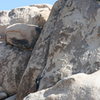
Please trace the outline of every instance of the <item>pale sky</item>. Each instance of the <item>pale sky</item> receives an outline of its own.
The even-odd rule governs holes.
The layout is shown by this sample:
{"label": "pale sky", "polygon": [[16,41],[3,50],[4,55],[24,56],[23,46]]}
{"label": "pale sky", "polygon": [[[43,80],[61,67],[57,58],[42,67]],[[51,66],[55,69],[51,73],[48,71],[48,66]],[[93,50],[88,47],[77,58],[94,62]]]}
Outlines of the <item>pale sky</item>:
{"label": "pale sky", "polygon": [[50,4],[54,4],[55,1],[58,1],[56,0],[1,0],[0,3],[0,10],[8,10],[18,7],[30,5],[35,4],[46,4],[44,3]]}

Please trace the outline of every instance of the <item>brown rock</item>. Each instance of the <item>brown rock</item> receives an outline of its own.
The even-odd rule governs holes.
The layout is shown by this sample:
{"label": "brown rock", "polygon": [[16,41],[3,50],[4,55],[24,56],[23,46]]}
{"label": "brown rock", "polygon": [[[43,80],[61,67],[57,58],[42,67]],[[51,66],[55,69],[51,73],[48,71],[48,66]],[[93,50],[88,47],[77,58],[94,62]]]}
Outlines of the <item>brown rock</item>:
{"label": "brown rock", "polygon": [[16,46],[20,48],[24,48],[31,49],[33,48],[41,32],[41,30],[38,26],[29,24],[16,23],[18,24],[14,24],[12,25],[7,27],[6,30],[6,42],[9,44]]}

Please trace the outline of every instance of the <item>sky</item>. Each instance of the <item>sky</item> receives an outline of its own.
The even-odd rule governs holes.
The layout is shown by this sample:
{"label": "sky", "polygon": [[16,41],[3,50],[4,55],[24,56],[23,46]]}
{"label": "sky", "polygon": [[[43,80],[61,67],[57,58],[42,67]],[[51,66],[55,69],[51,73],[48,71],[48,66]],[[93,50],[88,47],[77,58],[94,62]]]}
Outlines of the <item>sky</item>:
{"label": "sky", "polygon": [[44,3],[50,4],[54,4],[55,1],[58,1],[56,0],[1,0],[0,3],[0,10],[8,10],[19,7],[24,6],[35,4],[44,4],[42,3],[46,4]]}

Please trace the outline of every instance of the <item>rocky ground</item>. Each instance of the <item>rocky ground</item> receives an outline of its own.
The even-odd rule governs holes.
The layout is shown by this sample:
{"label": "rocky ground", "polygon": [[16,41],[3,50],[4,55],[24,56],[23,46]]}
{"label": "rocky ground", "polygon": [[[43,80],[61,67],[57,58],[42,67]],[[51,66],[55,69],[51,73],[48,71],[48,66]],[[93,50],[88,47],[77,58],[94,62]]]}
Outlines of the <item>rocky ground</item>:
{"label": "rocky ground", "polygon": [[59,100],[100,100],[100,59],[100,4],[97,0],[58,0],[54,5],[51,11],[51,6],[47,5],[34,5],[26,7],[14,9],[8,12],[2,11],[3,12],[0,17],[1,27],[1,35],[3,43],[4,44],[0,44],[0,100]]}

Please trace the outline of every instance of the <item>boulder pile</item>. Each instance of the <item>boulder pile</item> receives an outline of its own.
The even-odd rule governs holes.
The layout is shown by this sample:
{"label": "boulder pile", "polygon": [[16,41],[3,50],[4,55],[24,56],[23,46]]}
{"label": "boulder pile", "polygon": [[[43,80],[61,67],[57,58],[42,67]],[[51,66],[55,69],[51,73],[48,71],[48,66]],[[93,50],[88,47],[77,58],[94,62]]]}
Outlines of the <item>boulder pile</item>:
{"label": "boulder pile", "polygon": [[[54,5],[52,9],[47,5],[32,5],[25,8],[27,9],[18,8],[9,12],[5,12],[0,15],[5,15],[5,17],[10,16],[5,22],[9,24],[4,25],[5,29],[5,44],[0,44],[0,98],[4,100],[62,100],[100,100],[100,2],[96,0],[58,0]],[[46,14],[49,10],[50,15]],[[29,9],[33,7],[32,12]],[[3,16],[1,21],[3,23]],[[43,8],[45,9],[43,12]],[[11,24],[8,26],[6,25]],[[2,31],[3,33],[3,28]]]}
{"label": "boulder pile", "polygon": [[0,11],[0,100],[15,100],[17,91],[23,74],[27,66],[29,60],[31,56],[32,51],[41,32],[43,28],[43,27],[47,20],[52,7],[51,5],[43,4],[39,5],[33,5],[25,7],[17,8],[14,9],[10,11]]}

